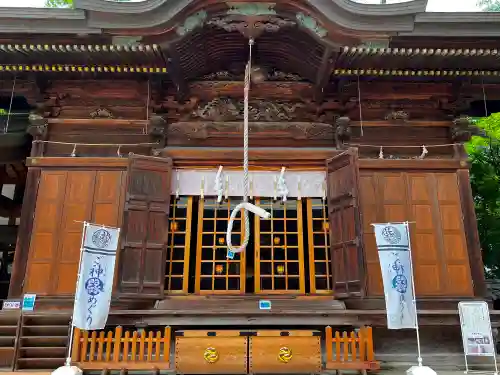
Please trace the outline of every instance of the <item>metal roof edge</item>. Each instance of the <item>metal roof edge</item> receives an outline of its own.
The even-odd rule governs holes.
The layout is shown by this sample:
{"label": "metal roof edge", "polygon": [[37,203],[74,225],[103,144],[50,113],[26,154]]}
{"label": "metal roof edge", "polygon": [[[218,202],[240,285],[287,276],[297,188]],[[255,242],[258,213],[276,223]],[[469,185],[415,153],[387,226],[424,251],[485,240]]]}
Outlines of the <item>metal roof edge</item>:
{"label": "metal roof edge", "polygon": [[83,10],[71,9],[49,8],[28,8],[6,7],[0,7],[0,18],[29,19],[45,19],[50,20],[54,19],[75,20],[82,20],[86,19],[86,15]]}

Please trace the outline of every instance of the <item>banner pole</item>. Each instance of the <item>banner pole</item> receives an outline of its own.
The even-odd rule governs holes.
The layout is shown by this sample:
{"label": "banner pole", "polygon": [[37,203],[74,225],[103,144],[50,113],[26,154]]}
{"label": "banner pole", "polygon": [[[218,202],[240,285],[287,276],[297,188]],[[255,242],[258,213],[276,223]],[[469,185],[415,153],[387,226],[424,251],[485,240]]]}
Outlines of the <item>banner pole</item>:
{"label": "banner pole", "polygon": [[85,220],[83,223],[83,231],[82,235],[80,252],[79,259],[77,278],[76,282],[74,298],[74,304],[72,316],[71,318],[70,335],[68,343],[67,357],[65,363],[66,366],[71,366],[71,360],[73,341],[75,327],[74,324],[74,319],[76,304],[77,297],[78,287],[80,281],[81,273],[81,266],[83,255],[83,250],[85,242],[86,234],[86,229],[88,224]]}
{"label": "banner pole", "polygon": [[409,226],[409,222],[405,222],[404,224],[407,232],[408,244],[410,272],[412,279],[413,304],[415,312],[415,326],[417,342],[417,349],[418,355],[417,359],[419,367],[422,367],[423,363],[421,352],[420,334],[419,329],[418,314],[416,302],[415,278],[414,274],[413,265],[412,250],[410,233]]}

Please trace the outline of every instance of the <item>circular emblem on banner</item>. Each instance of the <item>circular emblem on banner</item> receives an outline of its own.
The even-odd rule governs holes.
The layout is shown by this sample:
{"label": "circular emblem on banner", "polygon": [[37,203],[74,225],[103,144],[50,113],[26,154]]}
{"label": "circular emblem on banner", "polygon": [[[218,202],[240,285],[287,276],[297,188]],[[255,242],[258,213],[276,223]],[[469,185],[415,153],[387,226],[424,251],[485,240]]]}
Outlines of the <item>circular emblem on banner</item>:
{"label": "circular emblem on banner", "polygon": [[95,231],[93,235],[92,236],[92,243],[98,248],[102,249],[108,247],[111,241],[111,233],[104,229],[100,229],[96,231]]}
{"label": "circular emblem on banner", "polygon": [[399,293],[404,295],[407,291],[408,286],[408,282],[407,278],[403,275],[397,275],[393,278],[392,283],[392,285],[395,290]]}
{"label": "circular emblem on banner", "polygon": [[400,232],[396,227],[392,226],[387,226],[383,228],[381,233],[385,241],[389,243],[390,244],[395,245],[401,242],[402,237]]}

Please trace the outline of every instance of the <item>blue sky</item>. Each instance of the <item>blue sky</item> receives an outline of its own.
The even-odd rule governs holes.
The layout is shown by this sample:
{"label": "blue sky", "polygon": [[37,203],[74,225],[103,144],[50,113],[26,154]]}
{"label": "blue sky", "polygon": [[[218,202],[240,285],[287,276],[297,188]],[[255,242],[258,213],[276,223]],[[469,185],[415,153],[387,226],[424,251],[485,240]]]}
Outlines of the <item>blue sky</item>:
{"label": "blue sky", "polygon": [[[479,10],[476,4],[476,0],[429,0],[427,11],[443,12],[460,11],[460,12],[475,11]],[[5,7],[13,6],[18,7],[43,7],[45,0],[0,0],[0,6]],[[358,0],[359,2],[370,3],[379,3],[379,0]],[[388,0],[388,3],[399,2],[402,0]]]}

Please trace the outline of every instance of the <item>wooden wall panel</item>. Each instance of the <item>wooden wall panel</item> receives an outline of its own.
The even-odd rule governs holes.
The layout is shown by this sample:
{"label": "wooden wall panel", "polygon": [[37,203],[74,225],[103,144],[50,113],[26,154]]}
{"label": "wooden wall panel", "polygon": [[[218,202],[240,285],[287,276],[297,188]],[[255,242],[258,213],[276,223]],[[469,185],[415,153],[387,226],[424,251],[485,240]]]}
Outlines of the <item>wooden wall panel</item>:
{"label": "wooden wall panel", "polygon": [[35,213],[35,223],[32,235],[25,287],[24,292],[33,292],[43,295],[68,295],[74,293],[80,252],[83,221],[87,220],[100,224],[114,226],[121,224],[122,190],[122,183],[125,172],[119,171],[95,171],[85,170],[63,171],[43,170],[41,174],[41,178]]}
{"label": "wooden wall panel", "polygon": [[458,182],[456,173],[377,171],[361,170],[361,203],[365,234],[364,241],[368,272],[368,295],[378,296],[383,294],[381,275],[373,230],[370,224],[374,222],[393,222],[410,221],[412,250],[416,283],[417,296],[469,296],[473,295],[470,269],[462,219],[461,205]]}
{"label": "wooden wall panel", "polygon": [[63,198],[65,193],[67,173],[59,171],[49,172],[42,172],[40,179],[40,184],[38,192],[32,236],[30,247],[30,252],[27,270],[27,275],[24,290],[27,291],[40,294],[52,289],[52,281],[53,261],[57,252],[58,238]]}

